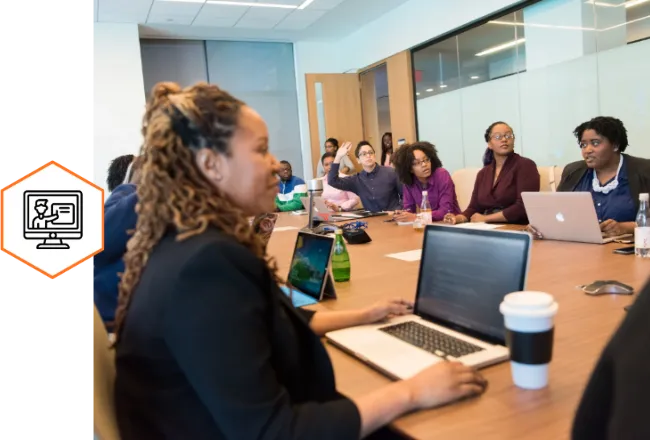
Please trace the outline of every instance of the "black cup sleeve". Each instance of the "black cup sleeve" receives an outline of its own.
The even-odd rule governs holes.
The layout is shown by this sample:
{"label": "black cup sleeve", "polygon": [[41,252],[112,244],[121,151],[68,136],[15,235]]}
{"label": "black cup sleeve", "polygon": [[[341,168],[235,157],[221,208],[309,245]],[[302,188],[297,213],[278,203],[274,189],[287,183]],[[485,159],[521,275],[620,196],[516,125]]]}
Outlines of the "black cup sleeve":
{"label": "black cup sleeve", "polygon": [[554,327],[544,332],[529,333],[513,331],[506,329],[506,344],[510,351],[510,359],[515,362],[528,365],[541,365],[549,363],[552,358]]}

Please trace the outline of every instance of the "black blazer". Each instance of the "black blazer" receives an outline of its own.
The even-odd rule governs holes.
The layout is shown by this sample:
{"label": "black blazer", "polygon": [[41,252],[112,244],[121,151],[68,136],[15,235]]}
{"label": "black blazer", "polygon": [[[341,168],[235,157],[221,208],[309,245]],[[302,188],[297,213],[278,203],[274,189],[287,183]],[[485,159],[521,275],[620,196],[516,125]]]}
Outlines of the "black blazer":
{"label": "black blazer", "polygon": [[[650,408],[650,336],[650,282],[639,295],[621,325],[605,348],[595,367],[584,393],[575,418],[572,433],[572,440],[631,440],[650,439],[650,424],[648,420],[648,408]],[[613,308],[612,313],[625,313]]]}
{"label": "black blazer", "polygon": [[210,227],[204,233],[181,242],[175,241],[175,234],[167,234],[152,252],[132,300],[116,353],[117,372],[115,394],[117,417],[122,440],[168,439],[359,439],[361,424],[358,410],[353,402],[337,394],[331,362],[320,340],[309,327],[310,314],[295,309],[273,280],[263,261],[233,239]]}
{"label": "black blazer", "polygon": [[[644,193],[650,193],[650,160],[636,157],[625,154],[622,154],[628,177],[631,195],[635,203],[637,211],[639,207],[639,194]],[[561,180],[557,190],[559,191],[572,192],[588,170],[587,163],[583,160],[568,164],[563,171]]]}

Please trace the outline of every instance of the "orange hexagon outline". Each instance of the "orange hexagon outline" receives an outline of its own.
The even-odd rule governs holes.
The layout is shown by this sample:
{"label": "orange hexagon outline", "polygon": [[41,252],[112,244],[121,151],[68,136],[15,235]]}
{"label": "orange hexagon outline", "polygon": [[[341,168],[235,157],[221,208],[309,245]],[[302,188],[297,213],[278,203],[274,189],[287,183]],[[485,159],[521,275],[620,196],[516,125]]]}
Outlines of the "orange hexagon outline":
{"label": "orange hexagon outline", "polygon": [[[53,279],[75,267],[85,261],[93,257],[104,250],[104,211],[103,207],[104,201],[104,189],[98,186],[65,167],[55,161],[52,161],[40,167],[0,190],[0,249],[4,252],[41,273]],[[94,252],[55,274],[51,275],[35,265],[6,249],[4,245],[4,195],[5,191],[52,165],[54,165],[100,191],[102,199],[101,230],[102,241],[100,249]]]}

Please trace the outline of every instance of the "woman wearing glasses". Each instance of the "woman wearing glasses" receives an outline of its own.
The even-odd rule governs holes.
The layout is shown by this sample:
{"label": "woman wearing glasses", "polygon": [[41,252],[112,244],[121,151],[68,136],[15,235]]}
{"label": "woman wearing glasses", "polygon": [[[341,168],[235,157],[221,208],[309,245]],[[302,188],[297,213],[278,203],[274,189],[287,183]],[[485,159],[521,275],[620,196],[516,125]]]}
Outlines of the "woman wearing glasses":
{"label": "woman wearing glasses", "polygon": [[467,209],[460,215],[448,214],[444,217],[445,222],[453,224],[468,222],[527,224],[527,218],[521,194],[523,192],[535,192],[540,190],[540,177],[535,162],[514,153],[514,142],[515,136],[511,127],[503,122],[495,122],[489,126],[484,135],[487,147],[483,160],[484,166],[477,175],[470,203]]}
{"label": "woman wearing glasses", "polygon": [[428,142],[417,142],[412,144],[404,145],[397,150],[392,158],[398,178],[403,184],[403,211],[396,213],[395,220],[400,221],[415,221],[417,208],[422,204],[422,192],[427,190],[427,195],[432,211],[432,221],[441,221],[447,213],[455,215],[460,212],[455,191],[455,186],[449,172],[443,168],[434,145]]}
{"label": "woman wearing glasses", "polygon": [[[574,131],[580,147],[583,160],[569,164],[564,168],[558,191],[582,191],[591,192],[603,235],[610,237],[634,233],[636,216],[639,206],[639,194],[650,192],[650,160],[623,154],[628,146],[627,130],[619,119],[611,117],[597,117],[579,125]],[[542,238],[540,234],[531,227],[532,231],[537,238]]]}

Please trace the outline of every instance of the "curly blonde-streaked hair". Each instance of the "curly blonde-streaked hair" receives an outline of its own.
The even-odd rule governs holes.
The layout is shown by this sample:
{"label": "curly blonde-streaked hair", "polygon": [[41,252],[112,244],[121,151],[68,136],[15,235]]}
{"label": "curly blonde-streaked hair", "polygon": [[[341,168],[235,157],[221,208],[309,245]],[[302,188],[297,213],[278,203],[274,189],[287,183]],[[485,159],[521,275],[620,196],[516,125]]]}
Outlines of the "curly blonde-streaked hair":
{"label": "curly blonde-streaked hair", "polygon": [[240,110],[245,104],[216,86],[203,83],[184,89],[173,83],[159,83],[153,88],[143,120],[142,177],[137,189],[139,201],[136,208],[138,218],[135,233],[128,242],[125,257],[125,270],[120,283],[115,325],[116,344],[119,340],[133,294],[152,250],[169,228],[174,230],[179,241],[202,233],[211,225],[231,236],[258,256],[266,261],[273,275],[277,280],[277,270],[274,260],[267,256],[263,242],[251,227],[244,213],[203,176],[196,167],[193,152],[205,147],[224,155],[230,155],[230,141],[237,127]]}

